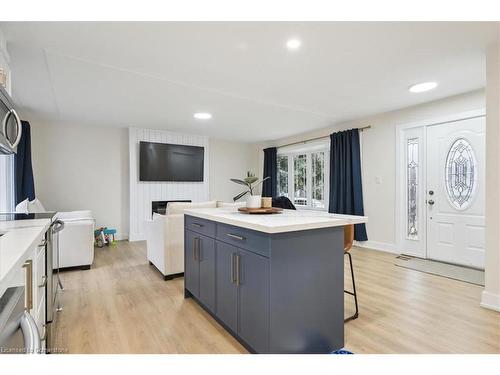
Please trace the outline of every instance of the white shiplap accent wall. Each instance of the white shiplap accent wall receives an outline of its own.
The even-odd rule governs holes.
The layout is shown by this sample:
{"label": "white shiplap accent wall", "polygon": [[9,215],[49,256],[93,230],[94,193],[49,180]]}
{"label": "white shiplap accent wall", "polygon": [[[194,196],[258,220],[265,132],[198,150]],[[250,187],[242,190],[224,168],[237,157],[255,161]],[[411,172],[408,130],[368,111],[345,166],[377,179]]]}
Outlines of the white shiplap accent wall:
{"label": "white shiplap accent wall", "polygon": [[[130,172],[130,227],[129,240],[132,241],[144,240],[143,225],[145,220],[151,219],[151,202],[159,200],[177,200],[189,199],[194,202],[201,201],[207,201],[209,198],[209,139],[205,136],[190,135],[150,129],[133,128],[129,128]],[[139,181],[139,141],[148,141],[153,142],[200,146],[205,148],[204,159],[204,182],[143,182]]]}

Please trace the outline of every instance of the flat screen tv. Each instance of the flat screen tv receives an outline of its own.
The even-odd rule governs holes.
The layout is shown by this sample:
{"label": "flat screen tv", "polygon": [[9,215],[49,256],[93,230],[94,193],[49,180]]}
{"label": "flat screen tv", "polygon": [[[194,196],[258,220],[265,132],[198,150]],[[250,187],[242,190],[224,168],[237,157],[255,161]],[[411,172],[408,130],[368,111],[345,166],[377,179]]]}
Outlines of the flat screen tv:
{"label": "flat screen tv", "polygon": [[204,174],[204,147],[160,143],[146,142],[140,142],[140,181],[165,181],[188,182],[202,182]]}

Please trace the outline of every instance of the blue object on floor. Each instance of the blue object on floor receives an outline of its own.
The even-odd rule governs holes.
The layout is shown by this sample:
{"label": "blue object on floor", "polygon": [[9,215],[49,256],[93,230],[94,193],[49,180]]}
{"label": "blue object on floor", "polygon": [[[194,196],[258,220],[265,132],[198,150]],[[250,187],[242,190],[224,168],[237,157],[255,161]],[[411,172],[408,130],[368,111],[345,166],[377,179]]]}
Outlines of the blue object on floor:
{"label": "blue object on floor", "polygon": [[332,354],[354,354],[354,353],[344,349],[340,349],[338,350],[331,353]]}

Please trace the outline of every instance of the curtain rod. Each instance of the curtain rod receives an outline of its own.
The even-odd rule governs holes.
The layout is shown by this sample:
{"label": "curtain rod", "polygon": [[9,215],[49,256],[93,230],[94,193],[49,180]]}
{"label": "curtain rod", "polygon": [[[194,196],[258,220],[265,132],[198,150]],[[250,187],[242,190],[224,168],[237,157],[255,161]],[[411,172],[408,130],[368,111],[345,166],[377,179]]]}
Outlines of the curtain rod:
{"label": "curtain rod", "polygon": [[[300,144],[304,144],[313,141],[329,138],[331,136],[327,135],[329,136],[325,136],[308,139],[307,140],[294,142],[283,145],[277,146],[277,148],[287,147],[290,146]],[[358,128],[359,131],[363,131],[371,128],[371,125],[370,125]]]}

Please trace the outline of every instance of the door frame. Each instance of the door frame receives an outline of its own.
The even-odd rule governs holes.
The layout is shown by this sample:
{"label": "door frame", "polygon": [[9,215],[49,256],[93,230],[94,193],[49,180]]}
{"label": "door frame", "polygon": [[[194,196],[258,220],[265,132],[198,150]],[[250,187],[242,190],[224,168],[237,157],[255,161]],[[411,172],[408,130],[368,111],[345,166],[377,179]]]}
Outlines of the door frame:
{"label": "door frame", "polygon": [[409,129],[419,128],[423,128],[424,154],[421,162],[423,171],[422,185],[426,188],[426,158],[425,149],[427,141],[427,127],[449,123],[486,116],[486,109],[483,108],[475,110],[467,111],[410,123],[396,125],[395,132],[396,153],[395,166],[396,173],[395,184],[395,234],[396,253],[405,254],[422,258],[427,258],[427,212],[425,209],[425,215],[423,220],[421,220],[423,231],[423,245],[421,251],[407,251],[403,250],[403,238],[406,238],[404,231],[406,220],[406,215],[405,211],[406,207],[406,184],[405,173],[403,173],[406,149],[403,144],[404,140],[405,131]]}

